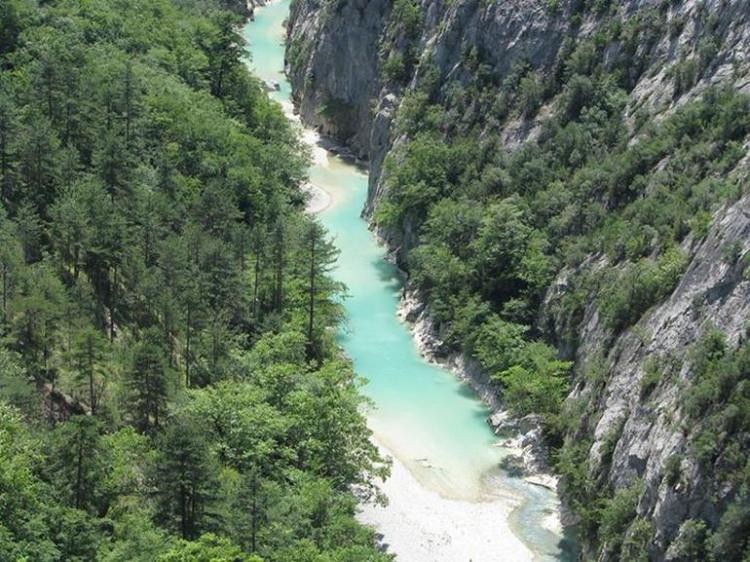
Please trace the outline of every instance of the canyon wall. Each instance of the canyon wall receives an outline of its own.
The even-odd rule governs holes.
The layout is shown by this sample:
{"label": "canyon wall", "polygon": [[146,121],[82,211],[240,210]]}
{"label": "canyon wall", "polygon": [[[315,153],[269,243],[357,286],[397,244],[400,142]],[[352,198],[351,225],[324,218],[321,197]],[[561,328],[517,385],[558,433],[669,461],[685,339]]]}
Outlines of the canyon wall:
{"label": "canyon wall", "polygon": [[[455,123],[465,123],[478,137],[491,127],[501,132],[502,150],[511,153],[537,141],[547,120],[557,111],[561,96],[553,91],[533,112],[511,112],[498,121],[485,110],[496,101],[481,98],[472,88],[485,72],[498,84],[511,79],[520,67],[544,77],[565,74],[577,45],[594,44],[600,65],[619,73],[627,96],[623,117],[631,133],[630,144],[639,143],[639,123],[664,121],[682,106],[701,97],[710,88],[721,85],[750,94],[750,3],[736,0],[679,1],[627,0],[618,3],[539,0],[423,0],[416,2],[377,0],[294,0],[289,22],[287,62],[296,102],[304,120],[345,144],[371,163],[367,216],[393,249],[400,264],[408,269],[410,251],[420,244],[420,231],[407,220],[395,226],[379,224],[377,211],[389,191],[387,159],[398,165],[398,151],[413,140],[398,124],[398,115],[413,94],[426,91],[433,106],[440,106]],[[706,464],[696,452],[695,440],[703,423],[685,414],[683,393],[696,375],[692,351],[708,330],[720,330],[733,350],[745,341],[750,303],[750,284],[745,256],[750,250],[750,196],[740,195],[715,208],[709,228],[700,236],[690,234],[679,243],[687,264],[675,288],[625,329],[616,331],[603,321],[596,301],[587,301],[575,317],[559,305],[581,271],[620,267],[593,253],[575,267],[561,267],[539,307],[536,330],[574,364],[572,388],[566,404],[581,420],[567,437],[587,442],[586,469],[594,486],[619,492],[638,484],[635,521],[650,522],[646,555],[651,560],[696,560],[685,545],[694,521],[714,530],[743,485],[715,477],[730,460],[723,453]],[[585,559],[617,560],[605,541],[584,539]],[[722,175],[741,186],[747,185],[748,143],[741,144],[745,156]],[[561,494],[572,502],[572,488],[563,484]],[[655,363],[660,363],[661,376],[653,376]],[[632,524],[626,533],[634,536],[639,530]],[[419,23],[411,22],[416,7]]]}

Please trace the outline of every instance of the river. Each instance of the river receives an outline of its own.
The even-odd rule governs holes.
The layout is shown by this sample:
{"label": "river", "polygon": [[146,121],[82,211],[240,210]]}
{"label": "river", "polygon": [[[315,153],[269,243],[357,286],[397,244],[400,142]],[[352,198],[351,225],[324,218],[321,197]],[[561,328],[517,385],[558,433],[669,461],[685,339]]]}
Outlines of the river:
{"label": "river", "polygon": [[[319,215],[341,252],[335,275],[349,287],[345,304],[348,320],[340,335],[340,344],[353,361],[356,371],[369,381],[363,389],[375,406],[368,412],[368,423],[381,450],[394,458],[393,476],[383,487],[391,502],[387,508],[364,506],[360,520],[376,526],[392,549],[403,562],[562,560],[569,558],[561,546],[557,498],[551,491],[505,475],[497,465],[509,451],[500,445],[485,421],[489,412],[469,388],[450,373],[421,359],[409,330],[396,316],[403,282],[396,268],[385,260],[385,249],[379,245],[360,215],[367,195],[367,173],[318,148],[309,172],[310,182],[329,193],[333,202]],[[278,82],[280,89],[269,94],[290,112],[291,87],[283,74],[284,38],[283,23],[289,11],[289,0],[277,0],[256,11],[256,17],[244,30],[250,48],[252,70],[263,80]]]}

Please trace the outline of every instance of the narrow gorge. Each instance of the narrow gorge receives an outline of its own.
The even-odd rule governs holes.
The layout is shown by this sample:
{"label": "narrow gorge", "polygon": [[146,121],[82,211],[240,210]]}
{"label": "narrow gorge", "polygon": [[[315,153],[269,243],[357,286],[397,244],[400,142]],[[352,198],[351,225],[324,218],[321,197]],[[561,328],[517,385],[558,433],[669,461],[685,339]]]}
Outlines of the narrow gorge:
{"label": "narrow gorge", "polygon": [[[451,374],[420,357],[409,330],[397,317],[402,288],[401,272],[386,260],[386,249],[380,245],[360,215],[366,203],[368,175],[356,166],[354,157],[343,158],[327,152],[320,144],[342,153],[307,131],[302,136],[312,143],[313,164],[309,171],[311,185],[326,192],[330,202],[319,215],[341,252],[334,276],[349,288],[344,302],[347,318],[339,340],[358,373],[369,380],[363,390],[372,401],[367,421],[382,452],[393,458],[392,474],[382,487],[389,500],[388,507],[364,505],[359,519],[372,525],[384,535],[382,543],[400,559],[412,561],[488,560],[568,560],[572,550],[563,540],[556,498],[542,477],[532,482],[507,476],[498,466],[514,456],[509,441],[497,438],[486,423],[489,412],[466,385]],[[283,74],[283,25],[290,3],[280,0],[257,10],[254,21],[247,25],[253,71],[269,85],[271,97],[282,103],[290,118],[294,119],[290,86]]]}

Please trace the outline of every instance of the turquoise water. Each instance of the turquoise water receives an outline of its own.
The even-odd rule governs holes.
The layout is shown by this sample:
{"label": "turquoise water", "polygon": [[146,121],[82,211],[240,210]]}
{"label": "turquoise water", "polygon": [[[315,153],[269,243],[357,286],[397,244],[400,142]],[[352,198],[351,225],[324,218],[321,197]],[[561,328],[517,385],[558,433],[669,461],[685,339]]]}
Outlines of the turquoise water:
{"label": "turquoise water", "polygon": [[[326,164],[313,164],[309,171],[310,180],[333,195],[335,203],[320,215],[320,219],[332,234],[341,253],[335,275],[348,286],[349,297],[345,301],[348,321],[340,337],[341,344],[353,361],[357,372],[368,379],[365,391],[375,405],[368,415],[368,422],[377,439],[402,461],[423,485],[445,496],[480,501],[492,494],[487,480],[519,496],[524,502],[513,514],[511,524],[518,535],[540,559],[559,560],[559,536],[540,527],[541,518],[556,506],[552,492],[503,476],[496,467],[507,451],[497,445],[497,440],[485,421],[489,412],[468,387],[444,370],[427,363],[420,357],[407,327],[396,317],[402,281],[396,268],[384,260],[385,249],[378,244],[360,216],[367,195],[367,177],[365,173],[335,157],[329,157]],[[271,92],[270,96],[288,107],[292,89],[282,73],[284,34],[282,24],[288,13],[289,0],[279,0],[257,11],[255,22],[248,24],[245,34],[249,42],[254,72],[262,79],[280,83],[280,91]]]}

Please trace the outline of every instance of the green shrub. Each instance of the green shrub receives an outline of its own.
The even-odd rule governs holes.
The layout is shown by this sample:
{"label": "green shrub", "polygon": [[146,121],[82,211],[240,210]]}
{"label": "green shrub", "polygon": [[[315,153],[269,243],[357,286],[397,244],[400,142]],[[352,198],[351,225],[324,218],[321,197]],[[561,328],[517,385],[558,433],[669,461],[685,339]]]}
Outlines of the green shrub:
{"label": "green shrub", "polygon": [[569,439],[561,449],[556,452],[554,459],[555,470],[560,474],[566,495],[569,500],[574,511],[580,518],[580,532],[589,539],[595,539],[601,522],[600,512],[605,503],[591,474],[588,457],[591,446],[590,442],[585,439]]}
{"label": "green shrub", "polygon": [[685,253],[678,248],[672,247],[656,260],[646,257],[633,266],[629,267],[622,273],[611,276],[601,296],[600,304],[602,315],[612,329],[617,332],[635,323],[647,309],[671,294],[688,264]]}
{"label": "green shrub", "polygon": [[607,467],[611,465],[612,457],[616,448],[617,444],[622,436],[624,427],[627,420],[627,416],[625,416],[619,420],[616,425],[609,430],[602,441],[599,451],[602,466]]}
{"label": "green shrub", "polygon": [[707,560],[706,542],[709,532],[705,522],[692,519],[688,519],[681,524],[678,535],[669,548],[669,553],[677,557],[682,560]]}
{"label": "green shrub", "polygon": [[667,458],[664,467],[664,476],[667,482],[671,486],[673,486],[679,482],[681,475],[681,464],[683,459],[682,455],[674,454]]}
{"label": "green shrub", "polygon": [[533,342],[525,345],[517,358],[518,363],[498,373],[495,378],[503,384],[503,395],[510,409],[519,415],[535,413],[545,416],[554,416],[558,414],[569,387],[568,376],[572,363],[557,359],[555,349],[540,342]]}
{"label": "green shrub", "polygon": [[403,55],[401,53],[395,52],[390,55],[383,64],[383,72],[385,76],[389,81],[398,83],[402,82],[408,78],[406,67]]}
{"label": "green shrub", "polygon": [[420,33],[422,22],[422,11],[418,3],[414,0],[394,0],[391,19],[402,33],[409,38],[414,38]]}
{"label": "green shrub", "polygon": [[648,398],[661,380],[662,376],[662,372],[657,358],[652,357],[647,360],[644,365],[644,373],[641,379],[640,386],[640,396],[642,400]]}
{"label": "green shrub", "polygon": [[729,506],[722,516],[718,528],[708,541],[710,551],[714,560],[745,561],[750,553],[750,496],[740,496]]}
{"label": "green shrub", "polygon": [[635,518],[637,505],[643,490],[643,484],[640,480],[627,487],[619,489],[611,499],[605,500],[600,514],[601,520],[601,526],[599,530],[599,542],[606,546],[606,550],[614,556],[618,556],[625,540],[627,530]]}
{"label": "green shrub", "polygon": [[630,562],[650,562],[651,558],[647,549],[649,544],[654,537],[655,529],[652,522],[641,517],[637,517],[630,526],[627,531],[622,547],[622,554],[621,559]]}
{"label": "green shrub", "polygon": [[518,86],[517,97],[518,95],[518,107],[522,115],[529,117],[534,115],[541,106],[544,99],[544,91],[541,76],[535,72],[531,72],[522,78]]}

